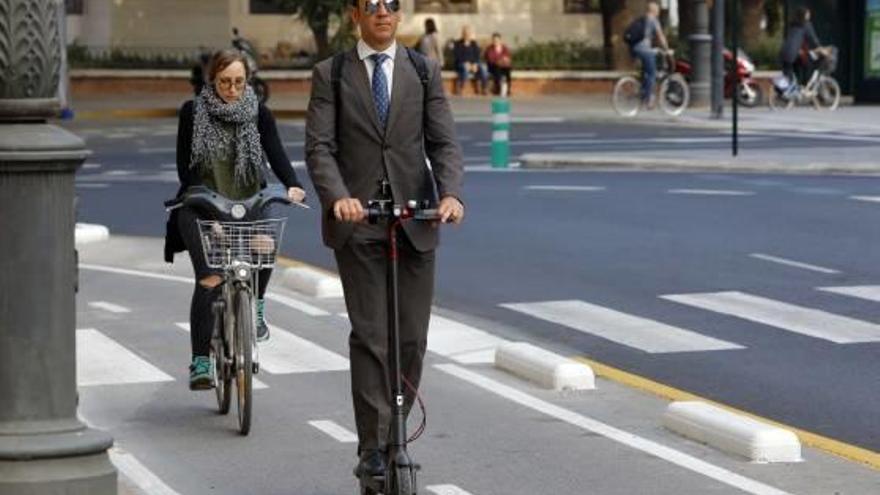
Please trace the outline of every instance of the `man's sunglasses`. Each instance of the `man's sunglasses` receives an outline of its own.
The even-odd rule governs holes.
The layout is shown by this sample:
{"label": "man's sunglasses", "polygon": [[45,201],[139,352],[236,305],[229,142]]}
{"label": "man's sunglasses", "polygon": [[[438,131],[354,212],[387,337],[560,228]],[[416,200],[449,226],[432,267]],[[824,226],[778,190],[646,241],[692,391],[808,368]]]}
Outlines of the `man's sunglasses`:
{"label": "man's sunglasses", "polygon": [[384,4],[385,8],[388,13],[395,13],[399,11],[401,7],[400,0],[366,0],[365,5],[365,9],[366,13],[370,15],[374,15],[378,13],[380,4]]}

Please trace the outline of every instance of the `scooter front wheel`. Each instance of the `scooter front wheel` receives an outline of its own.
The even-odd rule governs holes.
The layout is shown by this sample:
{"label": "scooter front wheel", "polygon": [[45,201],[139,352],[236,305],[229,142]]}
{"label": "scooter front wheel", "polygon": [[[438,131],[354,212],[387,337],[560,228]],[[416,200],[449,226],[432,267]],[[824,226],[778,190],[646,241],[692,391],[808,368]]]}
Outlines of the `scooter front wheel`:
{"label": "scooter front wheel", "polygon": [[738,103],[744,107],[753,108],[761,104],[763,97],[763,90],[759,83],[752,81],[745,83],[740,83],[737,93]]}
{"label": "scooter front wheel", "polygon": [[407,466],[397,466],[392,470],[391,490],[388,495],[416,495],[416,477],[415,470]]}

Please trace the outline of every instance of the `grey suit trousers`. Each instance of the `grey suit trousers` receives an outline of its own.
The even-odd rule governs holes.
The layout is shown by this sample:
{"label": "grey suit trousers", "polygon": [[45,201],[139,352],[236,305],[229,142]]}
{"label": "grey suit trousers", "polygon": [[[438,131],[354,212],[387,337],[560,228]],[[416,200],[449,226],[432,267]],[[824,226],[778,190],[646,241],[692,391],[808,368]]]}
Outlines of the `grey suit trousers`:
{"label": "grey suit trousers", "polygon": [[[334,251],[345,294],[346,305],[352,327],[349,340],[351,369],[351,384],[360,451],[366,449],[384,448],[389,439],[393,381],[389,352],[390,325],[389,316],[387,242],[353,237],[341,248]],[[399,233],[399,268],[398,272],[402,374],[412,387],[418,390],[427,344],[427,335],[433,295],[435,264],[435,251],[421,252],[415,249],[405,233]],[[415,391],[405,386],[405,409],[408,414],[415,398]]]}

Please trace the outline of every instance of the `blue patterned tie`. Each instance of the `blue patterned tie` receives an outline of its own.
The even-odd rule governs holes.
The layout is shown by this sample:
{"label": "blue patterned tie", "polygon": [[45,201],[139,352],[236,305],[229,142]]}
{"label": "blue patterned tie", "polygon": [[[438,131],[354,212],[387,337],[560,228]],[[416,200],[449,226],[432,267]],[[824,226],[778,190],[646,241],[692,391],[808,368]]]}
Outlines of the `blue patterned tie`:
{"label": "blue patterned tie", "polygon": [[372,82],[372,92],[378,118],[383,129],[386,127],[390,103],[389,99],[387,78],[382,67],[385,61],[391,57],[383,53],[376,53],[370,56],[374,63],[374,68]]}

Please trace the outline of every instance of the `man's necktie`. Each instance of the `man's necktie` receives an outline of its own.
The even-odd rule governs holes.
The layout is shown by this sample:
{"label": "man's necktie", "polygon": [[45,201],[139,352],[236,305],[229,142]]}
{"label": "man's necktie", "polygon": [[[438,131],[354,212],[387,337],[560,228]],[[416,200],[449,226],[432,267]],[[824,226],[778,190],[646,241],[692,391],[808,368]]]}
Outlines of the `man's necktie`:
{"label": "man's necktie", "polygon": [[383,129],[386,127],[390,103],[389,99],[388,84],[386,76],[383,67],[384,62],[391,57],[383,53],[375,53],[369,57],[375,62],[372,81],[372,94],[379,121]]}

